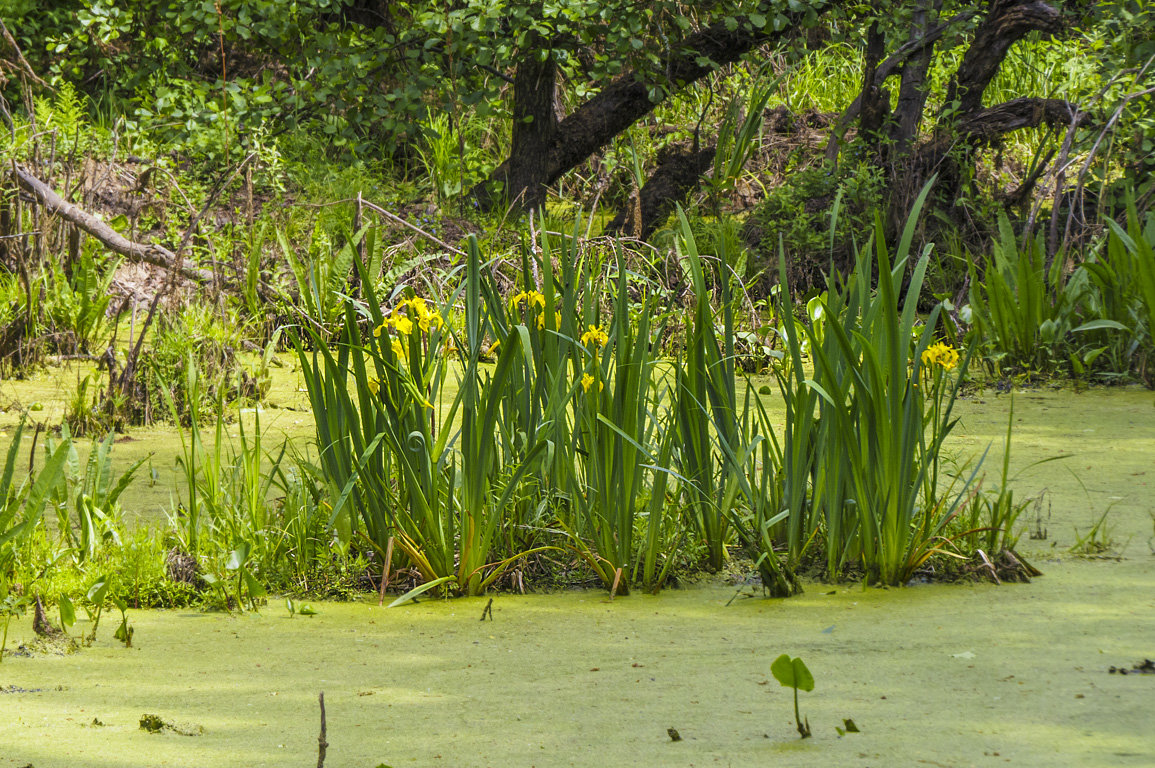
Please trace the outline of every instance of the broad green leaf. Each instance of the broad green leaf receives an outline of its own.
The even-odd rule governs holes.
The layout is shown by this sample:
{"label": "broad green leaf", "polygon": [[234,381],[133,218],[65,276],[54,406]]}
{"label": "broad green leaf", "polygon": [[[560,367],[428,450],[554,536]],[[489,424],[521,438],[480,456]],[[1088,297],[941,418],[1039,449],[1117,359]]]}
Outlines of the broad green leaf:
{"label": "broad green leaf", "polygon": [[392,602],[388,607],[391,608],[406,604],[425,592],[437,587],[452,580],[456,577],[451,575],[439,578],[425,583],[407,592]]}
{"label": "broad green leaf", "polygon": [[59,598],[58,603],[62,626],[66,629],[75,624],[76,618],[74,607],[70,599],[67,595],[61,594]]}
{"label": "broad green leaf", "polygon": [[783,654],[774,661],[771,667],[772,676],[784,687],[789,687],[805,691],[812,691],[814,687],[814,679],[804,662],[799,658],[792,658],[787,654]]}
{"label": "broad green leaf", "polygon": [[1123,330],[1129,330],[1126,326],[1116,321],[1105,319],[1100,319],[1087,322],[1074,329],[1073,332],[1079,332],[1104,329]]}
{"label": "broad green leaf", "polygon": [[88,601],[96,605],[102,604],[107,596],[109,584],[107,575],[102,575],[95,581],[89,589],[86,595]]}
{"label": "broad green leaf", "polygon": [[250,550],[250,546],[247,542],[243,542],[230,553],[225,565],[226,570],[234,571],[242,567],[248,559]]}
{"label": "broad green leaf", "polygon": [[244,582],[250,598],[254,599],[264,597],[267,593],[264,587],[256,577],[246,569],[243,573]]}

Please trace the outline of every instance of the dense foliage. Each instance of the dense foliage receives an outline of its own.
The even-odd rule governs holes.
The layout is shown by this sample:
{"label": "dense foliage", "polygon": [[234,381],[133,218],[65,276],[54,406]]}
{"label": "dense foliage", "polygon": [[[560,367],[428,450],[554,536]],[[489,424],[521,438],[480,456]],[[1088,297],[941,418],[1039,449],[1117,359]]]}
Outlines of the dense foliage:
{"label": "dense foliage", "polygon": [[[0,374],[23,377],[49,361],[77,364],[76,388],[38,470],[21,479],[13,447],[0,479],[0,612],[13,615],[39,591],[62,604],[114,605],[123,607],[200,601],[232,609],[258,605],[270,590],[323,594],[390,584],[474,595],[495,586],[596,582],[615,593],[658,588],[681,575],[726,569],[740,555],[775,595],[795,592],[798,572],[896,585],[984,552],[1021,578],[1032,570],[1015,558],[1016,520],[1027,504],[1007,487],[981,488],[976,472],[940,458],[955,396],[968,378],[1004,382],[1047,376],[1155,385],[1155,12],[1148,3],[737,0],[561,1],[222,0],[218,2],[9,0],[0,45]],[[121,524],[119,494],[141,466],[112,471],[110,432],[166,420],[179,425],[181,482],[162,541]],[[263,446],[259,418],[229,438],[239,408],[261,403],[275,355],[292,350],[317,428],[311,445]],[[786,426],[774,427],[761,396],[782,397]],[[83,470],[76,447],[82,434],[97,438]]]}

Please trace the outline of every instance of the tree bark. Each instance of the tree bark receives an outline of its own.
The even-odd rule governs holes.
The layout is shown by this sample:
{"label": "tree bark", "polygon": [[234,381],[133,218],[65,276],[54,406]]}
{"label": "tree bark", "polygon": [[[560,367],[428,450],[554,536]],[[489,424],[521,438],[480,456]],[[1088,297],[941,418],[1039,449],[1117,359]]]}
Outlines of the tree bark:
{"label": "tree bark", "polygon": [[1064,100],[1032,97],[1022,97],[960,117],[953,125],[953,130],[919,146],[909,159],[910,171],[906,176],[911,180],[910,189],[914,189],[933,173],[940,173],[939,193],[947,198],[954,197],[960,182],[958,168],[950,159],[951,151],[961,147],[979,147],[996,143],[1006,134],[1017,130],[1036,127],[1045,124],[1058,128],[1085,127],[1093,122],[1091,114],[1080,111],[1076,105]]}
{"label": "tree bark", "polygon": [[[557,80],[557,68],[552,56],[542,61],[537,50],[530,50],[518,65],[513,86],[513,120],[510,158],[502,168],[506,197],[524,210],[533,210],[544,204],[549,170],[547,159],[558,125],[555,103]],[[490,208],[493,201],[486,201]],[[494,180],[499,178],[495,171]]]}
{"label": "tree bark", "polygon": [[860,134],[864,136],[872,147],[876,147],[879,132],[890,115],[890,100],[888,91],[879,82],[875,82],[875,75],[885,52],[885,37],[881,30],[879,23],[875,21],[868,32],[864,58],[864,80],[859,99],[861,104]]}
{"label": "tree bark", "polygon": [[996,141],[1004,134],[1021,129],[1038,127],[1044,123],[1057,128],[1086,126],[1092,122],[1091,114],[1080,112],[1075,104],[1062,99],[1049,99],[1033,97],[1023,97],[987,108],[961,118],[956,127],[962,137],[974,144],[988,144]]}
{"label": "tree bark", "polygon": [[606,228],[606,233],[615,232],[642,239],[648,238],[682,200],[699,185],[702,175],[712,165],[716,147],[712,145],[696,152],[673,148],[664,155],[659,154],[659,165],[640,191],[631,196],[624,209],[619,212]]}
{"label": "tree bark", "polygon": [[[880,88],[887,79],[905,67],[907,61],[928,51],[932,51],[934,46],[952,26],[968,20],[975,15],[975,11],[965,11],[932,28],[924,35],[905,44],[879,65],[874,73],[873,84]],[[826,151],[827,160],[833,161],[837,158],[841,139],[862,110],[863,98],[861,93],[842,115],[832,133]]]}
{"label": "tree bark", "polygon": [[[907,153],[918,133],[929,92],[927,77],[933,59],[934,45],[928,45],[907,61],[903,67],[897,106],[895,112],[896,119],[891,132],[895,156],[901,156]],[[937,21],[944,0],[929,0],[915,13],[912,41],[925,37]]]}
{"label": "tree bark", "polygon": [[[537,158],[524,158],[515,143],[509,157],[486,180],[473,189],[473,193],[480,204],[491,208],[500,198],[495,189],[498,183],[507,183],[512,193],[514,170],[534,166],[534,173],[526,181],[536,189],[525,188],[524,201],[544,199],[544,188],[609,143],[613,138],[650,112],[667,97],[665,89],[652,101],[650,91],[658,85],[675,91],[702,78],[721,65],[732,63],[759,46],[784,39],[805,21],[807,12],[783,13],[789,22],[776,32],[768,24],[759,29],[746,17],[737,17],[737,25],[718,22],[688,36],[677,46],[667,62],[665,77],[659,80],[637,72],[629,72],[616,79],[553,128],[544,152]],[[772,19],[775,14],[772,3],[765,3]],[[543,103],[546,99],[532,95],[533,104]],[[831,5],[824,2],[820,7],[820,12]],[[519,201],[510,196],[506,197],[516,205]],[[536,139],[533,147],[541,147],[541,142]],[[515,105],[515,115],[522,109]]]}
{"label": "tree bark", "polygon": [[1055,33],[1061,28],[1060,12],[1041,0],[994,0],[985,18],[976,29],[975,35],[948,89],[945,108],[961,116],[975,112],[982,107],[983,94],[1000,67],[1011,45],[1032,31]]}
{"label": "tree bark", "polygon": [[143,244],[128,240],[105,223],[57,195],[49,186],[14,163],[13,173],[19,186],[33,195],[52,213],[68,221],[98,240],[108,248],[134,262],[143,262],[169,270],[178,270],[182,276],[199,283],[213,283],[213,272],[199,268],[165,248],[154,244]]}

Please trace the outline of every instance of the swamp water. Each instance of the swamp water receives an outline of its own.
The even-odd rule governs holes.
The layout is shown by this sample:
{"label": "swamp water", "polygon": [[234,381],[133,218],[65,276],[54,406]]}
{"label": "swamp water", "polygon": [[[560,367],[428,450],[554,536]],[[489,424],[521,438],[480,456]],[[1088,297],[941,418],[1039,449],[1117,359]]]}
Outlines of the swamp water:
{"label": "swamp water", "polygon": [[[608,601],[604,591],[494,597],[494,621],[478,622],[487,599],[430,600],[390,610],[366,603],[316,604],[319,615],[292,619],[276,599],[258,615],[231,616],[183,611],[131,611],[135,647],[126,650],[103,634],[98,645],[69,656],[7,657],[0,666],[0,767],[306,766],[315,761],[319,720],[317,693],[325,691],[330,768],[389,766],[917,766],[1155,766],[1154,676],[1109,674],[1155,656],[1155,557],[1151,552],[1155,442],[1155,394],[1135,389],[1040,391],[1016,394],[1012,471],[1046,456],[1073,454],[1028,471],[1015,483],[1016,496],[1049,489],[1048,539],[1021,538],[1018,550],[1046,574],[1029,585],[929,585],[887,590],[809,583],[805,595],[787,600],[733,598],[736,587],[716,582]],[[995,478],[1010,399],[987,391],[959,403],[960,422],[948,446],[963,459],[993,443],[986,475]],[[801,657],[815,675],[816,689],[799,697],[815,737],[801,742],[794,728],[791,693],[770,676],[770,664],[781,652]],[[1107,520],[1119,559],[1082,559],[1065,552],[1110,507]],[[142,714],[153,714],[197,735],[151,734],[138,727]],[[9,649],[32,637],[29,618],[12,622]],[[834,728],[852,718],[862,732],[839,737]],[[287,432],[309,415],[285,411]],[[141,430],[140,442],[165,443],[165,435]]]}

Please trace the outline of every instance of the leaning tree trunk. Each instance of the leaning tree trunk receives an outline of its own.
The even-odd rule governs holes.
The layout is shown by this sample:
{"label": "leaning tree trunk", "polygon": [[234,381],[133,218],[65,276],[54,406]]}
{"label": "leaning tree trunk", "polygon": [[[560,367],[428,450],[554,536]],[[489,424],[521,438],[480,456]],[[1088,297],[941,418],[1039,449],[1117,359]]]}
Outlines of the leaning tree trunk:
{"label": "leaning tree trunk", "polygon": [[682,201],[700,185],[703,174],[712,166],[716,148],[714,144],[696,151],[673,147],[669,147],[659,152],[657,168],[640,190],[635,190],[625,206],[605,228],[605,232],[646,239],[661,225]]}
{"label": "leaning tree trunk", "polygon": [[1060,12],[1041,0],[994,0],[985,18],[976,30],[974,38],[948,88],[944,109],[960,116],[972,114],[981,108],[983,95],[987,87],[996,74],[1011,46],[1033,30],[1053,34],[1061,30]]}
{"label": "leaning tree trunk", "polygon": [[[609,143],[617,135],[648,114],[671,93],[699,80],[720,66],[732,63],[759,46],[783,40],[804,23],[809,12],[777,13],[777,3],[765,2],[759,7],[772,17],[784,16],[788,22],[775,31],[763,18],[761,27],[752,23],[749,17],[739,17],[705,27],[672,46],[665,70],[660,78],[631,71],[614,80],[549,131],[531,131],[520,144],[515,136],[510,155],[489,177],[474,188],[473,194],[482,206],[491,207],[505,199],[526,210],[545,197],[545,188]],[[528,105],[514,104],[515,117],[533,115],[547,103],[552,104],[554,80],[548,77],[529,76],[527,68],[524,93],[515,86],[515,100],[528,99]],[[507,187],[504,197],[497,188],[502,185]],[[821,6],[822,11],[832,4],[824,2]],[[536,93],[531,86],[549,93]],[[660,93],[651,101],[651,92]]]}
{"label": "leaning tree trunk", "polygon": [[[1063,29],[1059,11],[1041,0],[993,0],[986,15],[976,29],[973,39],[948,87],[945,104],[936,125],[934,138],[916,149],[910,163],[910,178],[919,182],[934,173],[939,173],[939,197],[957,200],[964,177],[952,149],[973,149],[999,141],[1006,133],[1043,124],[1065,127],[1087,123],[1090,116],[1079,113],[1076,106],[1063,100],[1025,97],[986,108],[982,104],[985,91],[997,73],[1012,45],[1033,31],[1054,34]],[[909,188],[908,196],[916,190]]]}
{"label": "leaning tree trunk", "polygon": [[[877,127],[878,118],[870,103],[878,99],[887,78],[902,74],[897,106],[888,123],[889,141],[882,164],[889,180],[890,211],[887,224],[895,230],[901,227],[912,202],[928,178],[937,175],[936,198],[942,202],[960,200],[960,187],[969,175],[962,165],[973,161],[975,149],[997,143],[1006,133],[1043,124],[1068,129],[1092,123],[1091,117],[1066,100],[1025,97],[983,108],[983,97],[1013,44],[1035,30],[1051,36],[1063,30],[1063,18],[1057,9],[1043,0],[992,0],[988,3],[977,3],[944,21],[939,21],[943,0],[918,0],[909,40],[877,66],[875,56],[868,56],[863,91],[846,110],[831,135],[826,154],[829,161],[837,161],[843,136],[856,119],[862,135]],[[937,115],[930,138],[919,142],[929,88],[927,75],[937,45],[949,30],[982,14],[959,66],[948,86],[945,104]]]}
{"label": "leaning tree trunk", "polygon": [[881,88],[887,79],[896,73],[905,72],[908,60],[924,55],[933,55],[934,46],[949,30],[967,21],[975,15],[975,10],[966,10],[943,22],[931,27],[924,35],[916,36],[889,56],[873,70],[873,79],[865,84],[863,91],[844,112],[832,132],[826,151],[827,160],[833,162],[837,160],[843,138],[851,125],[862,113],[868,87]]}
{"label": "leaning tree trunk", "polygon": [[11,171],[17,185],[32,195],[44,206],[45,210],[63,219],[92,236],[109,249],[126,257],[129,261],[146,263],[172,271],[177,271],[184,277],[197,283],[208,284],[214,281],[213,273],[198,267],[182,257],[157,244],[143,244],[130,241],[101,220],[62,198],[48,185],[14,162]]}

